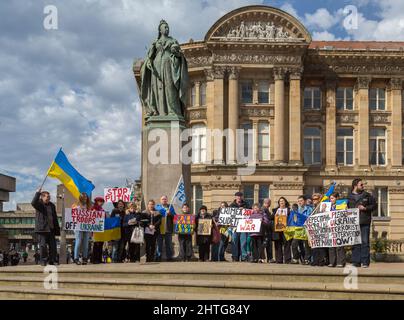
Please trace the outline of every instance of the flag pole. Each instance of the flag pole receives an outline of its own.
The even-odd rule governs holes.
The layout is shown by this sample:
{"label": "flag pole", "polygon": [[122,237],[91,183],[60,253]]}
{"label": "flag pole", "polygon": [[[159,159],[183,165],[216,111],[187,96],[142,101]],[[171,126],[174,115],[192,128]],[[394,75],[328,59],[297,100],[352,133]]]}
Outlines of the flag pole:
{"label": "flag pole", "polygon": [[172,202],[175,196],[176,192],[178,189],[178,187],[180,183],[181,179],[183,175],[181,174],[180,178],[179,179],[176,187],[174,191],[174,193],[171,199],[169,209],[170,210],[172,206]]}
{"label": "flag pole", "polygon": [[[42,180],[42,184],[41,184],[39,189],[42,189],[46,181],[49,174],[50,168],[51,170],[52,165],[54,162],[53,160],[47,171],[47,173],[43,181]],[[62,149],[62,147],[60,148],[58,154]]]}

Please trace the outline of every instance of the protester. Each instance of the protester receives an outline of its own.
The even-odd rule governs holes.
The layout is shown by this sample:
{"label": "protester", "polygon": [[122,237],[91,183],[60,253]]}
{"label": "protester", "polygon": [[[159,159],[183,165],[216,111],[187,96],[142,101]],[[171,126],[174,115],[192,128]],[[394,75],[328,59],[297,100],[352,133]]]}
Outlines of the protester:
{"label": "protester", "polygon": [[[325,266],[329,264],[328,257],[328,248],[313,248],[312,251],[312,266]],[[319,193],[314,193],[312,196],[312,207],[313,211],[312,214],[314,214],[318,213],[319,209],[320,202],[323,196]]]}
{"label": "protester", "polygon": [[269,220],[266,214],[260,209],[260,205],[257,203],[253,205],[253,212],[250,217],[250,219],[256,219],[261,221],[261,229],[250,233],[251,242],[252,260],[253,264],[258,262],[263,263],[265,258],[263,242],[264,237],[263,234],[263,230],[265,230],[269,224]]}
{"label": "protester", "polygon": [[[307,240],[293,239],[291,244],[293,257],[292,263],[297,264],[299,263],[299,261],[303,264],[307,265],[311,264],[311,250]],[[307,219],[312,212],[312,208],[306,205],[307,198],[303,194],[297,198],[298,204],[297,213],[304,215]]]}
{"label": "protester", "polygon": [[361,244],[353,246],[352,251],[352,265],[358,267],[368,268],[370,264],[370,229],[372,218],[372,211],[377,208],[377,204],[375,198],[369,193],[364,190],[364,184],[361,178],[357,178],[352,181],[352,190],[349,196],[348,201],[348,208],[358,208],[360,213],[359,218],[360,227],[361,235]]}
{"label": "protester", "polygon": [[[31,203],[31,205],[36,209],[35,228],[34,232],[39,236],[40,255],[41,265],[45,267],[48,262],[51,265],[58,264],[56,260],[57,251],[56,244],[56,240],[55,236],[60,236],[60,228],[56,213],[56,207],[50,200],[50,196],[49,192],[40,190],[41,188],[37,190],[37,191]],[[49,255],[48,252],[48,246],[49,248]]]}
{"label": "protester", "polygon": [[163,249],[165,246],[166,260],[169,261],[173,261],[173,252],[172,235],[174,231],[174,225],[173,220],[176,213],[174,207],[168,203],[168,196],[162,196],[160,200],[161,203],[156,206],[156,210],[159,211],[162,216],[162,222],[160,227],[160,231],[157,237],[156,261],[161,261]]}
{"label": "protester", "polygon": [[[99,241],[93,243],[93,254],[92,256],[93,260],[92,260],[94,264],[98,264],[102,263],[102,250],[104,243]],[[94,204],[92,208],[90,209],[97,211],[101,211],[105,212],[102,206],[103,206],[105,201],[103,197],[96,197],[94,200]]]}
{"label": "protester", "polygon": [[[279,264],[285,263],[287,264],[291,263],[291,244],[292,240],[287,241],[285,237],[283,232],[279,232],[273,231],[273,237],[275,244],[275,249],[276,263]],[[282,214],[287,214],[288,218],[290,214],[290,205],[286,198],[280,197],[278,201],[278,207],[273,210],[274,220],[275,221],[276,216]]]}
{"label": "protester", "polygon": [[[192,234],[178,234],[178,238],[180,250],[179,255],[180,260],[188,262],[191,261],[193,255],[192,240]],[[185,202],[182,206],[182,214],[186,214],[187,215],[191,214],[189,205]]]}
{"label": "protester", "polygon": [[137,206],[134,202],[130,202],[128,206],[124,220],[123,226],[124,232],[123,236],[124,240],[123,246],[126,247],[128,244],[128,256],[130,262],[140,262],[140,244],[136,243],[132,243],[131,240],[132,234],[135,228],[136,227],[140,227],[141,213],[138,211]]}
{"label": "protester", "polygon": [[[212,227],[210,230],[210,234],[208,235],[199,235],[198,232],[196,236],[196,240],[199,250],[199,261],[204,262],[208,260],[209,260],[210,252],[211,237]],[[198,230],[198,226],[201,219],[208,219],[212,220],[212,224],[214,223],[212,215],[207,212],[208,211],[206,206],[201,206],[195,220],[195,226],[196,230]]]}
{"label": "protester", "polygon": [[268,221],[268,224],[265,224],[263,228],[263,247],[265,248],[266,254],[266,259],[267,263],[275,263],[275,260],[273,258],[273,243],[272,239],[274,228],[274,215],[272,214],[271,207],[271,199],[267,198],[265,200],[264,198],[262,209],[263,213]]}
{"label": "protester", "polygon": [[[75,231],[74,261],[78,265],[86,265],[88,261],[89,245],[90,232],[82,231]],[[77,202],[73,204],[72,209],[76,209],[89,210],[91,209],[91,201],[86,192],[81,193]],[[80,262],[80,250],[82,255],[82,262]]]}
{"label": "protester", "polygon": [[122,263],[126,255],[125,253],[125,249],[123,245],[124,241],[123,236],[124,232],[123,227],[123,222],[126,212],[126,205],[124,201],[123,200],[119,200],[116,205],[116,208],[113,209],[111,213],[111,217],[119,217],[120,219],[121,233],[121,239],[112,241],[112,261],[115,263]]}
{"label": "protester", "polygon": [[147,205],[147,209],[141,214],[141,221],[145,229],[144,234],[145,241],[146,245],[146,262],[153,262],[155,258],[156,243],[162,218],[160,212],[155,210],[155,200],[149,200]]}
{"label": "protester", "polygon": [[[231,233],[232,228],[230,228],[227,226],[220,226],[219,230],[221,235],[221,238],[219,246],[219,253],[218,251],[219,256],[218,260],[221,261],[227,261],[225,258],[225,253],[229,243],[231,240]],[[222,202],[219,209],[218,210],[220,215],[220,210],[228,207],[228,203],[226,202]]]}
{"label": "protester", "polygon": [[24,263],[27,263],[28,255],[28,254],[25,250],[22,255],[22,256]]}
{"label": "protester", "polygon": [[220,235],[220,239],[221,239],[220,228],[219,222],[220,208],[218,209],[213,210],[212,214],[213,218],[212,238],[211,249],[210,247],[211,257],[211,261],[216,262],[220,260],[219,257],[220,240],[218,242],[214,243],[213,240],[213,236],[214,228],[218,228],[216,229],[218,230]]}
{"label": "protester", "polygon": [[40,261],[40,255],[37,249],[34,254],[34,260],[36,265],[38,265]]}
{"label": "protester", "polygon": [[[240,261],[240,257],[242,261],[248,261],[248,247],[247,249],[248,233],[237,233],[235,228],[233,228],[232,237],[232,258],[233,262]],[[247,203],[244,201],[242,192],[238,192],[234,194],[236,198],[229,207],[236,208],[248,209]]]}
{"label": "protester", "polygon": [[[329,267],[338,267],[340,268],[345,267],[346,261],[346,254],[345,247],[332,247],[328,249],[329,255]],[[335,192],[330,195],[331,208],[331,212],[332,211],[336,210],[336,203],[339,198],[339,193]]]}

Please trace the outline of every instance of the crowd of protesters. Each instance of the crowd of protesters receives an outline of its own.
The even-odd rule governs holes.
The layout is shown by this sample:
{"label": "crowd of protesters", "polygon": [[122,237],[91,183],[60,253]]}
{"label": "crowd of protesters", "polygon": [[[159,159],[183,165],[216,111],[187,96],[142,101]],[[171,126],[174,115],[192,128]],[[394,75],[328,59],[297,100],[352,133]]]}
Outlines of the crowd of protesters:
{"label": "crowd of protesters", "polygon": [[[346,248],[310,248],[308,240],[288,239],[283,232],[275,231],[275,215],[297,212],[308,217],[313,214],[317,214],[323,195],[316,193],[310,196],[301,195],[296,199],[288,199],[281,197],[275,202],[268,198],[261,205],[257,203],[250,206],[244,201],[242,192],[236,192],[233,203],[222,202],[219,208],[210,213],[205,205],[200,207],[195,217],[195,231],[201,219],[212,219],[211,235],[195,235],[199,261],[226,261],[225,254],[231,245],[231,258],[233,262],[271,263],[282,264],[299,264],[315,266],[344,267],[346,263]],[[90,253],[92,264],[107,263],[140,262],[141,254],[141,244],[132,241],[134,231],[139,227],[142,231],[146,258],[146,262],[162,261],[163,257],[165,261],[188,261],[197,260],[193,251],[193,234],[178,234],[179,251],[178,256],[174,257],[173,243],[174,229],[174,215],[179,214],[191,215],[190,205],[184,203],[179,213],[168,202],[167,196],[162,196],[158,205],[151,199],[146,204],[146,208],[143,212],[135,203],[126,203],[120,200],[108,216],[121,218],[121,238],[108,243],[100,242],[93,242],[91,251],[89,247],[91,232],[75,231],[75,243],[73,257],[74,264],[88,264]],[[56,245],[56,236],[60,235],[60,229],[56,215],[55,207],[46,191],[38,190],[32,202],[33,206],[36,210],[36,222],[35,231],[38,235],[40,249],[38,260],[42,265],[51,264],[58,264]],[[376,207],[376,202],[373,196],[364,190],[364,182],[360,179],[353,179],[351,192],[348,197],[348,208],[358,208],[360,213],[361,244],[352,246],[351,264],[355,266],[367,268],[370,264],[370,229],[372,212]],[[236,228],[219,225],[219,215],[222,209],[226,207],[252,209],[251,218],[261,220],[261,229],[251,233],[237,232]],[[98,210],[103,210],[104,201],[103,197],[94,198],[94,204],[84,192],[73,207]],[[332,210],[335,210],[339,194],[334,192],[329,198]]]}

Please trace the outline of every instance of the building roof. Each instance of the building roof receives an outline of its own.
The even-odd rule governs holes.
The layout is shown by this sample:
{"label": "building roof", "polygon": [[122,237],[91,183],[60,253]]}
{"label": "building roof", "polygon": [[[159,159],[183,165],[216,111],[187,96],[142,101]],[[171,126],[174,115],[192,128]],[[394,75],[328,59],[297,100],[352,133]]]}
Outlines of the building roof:
{"label": "building roof", "polygon": [[339,50],[404,50],[404,42],[382,41],[312,41],[308,49],[318,49]]}

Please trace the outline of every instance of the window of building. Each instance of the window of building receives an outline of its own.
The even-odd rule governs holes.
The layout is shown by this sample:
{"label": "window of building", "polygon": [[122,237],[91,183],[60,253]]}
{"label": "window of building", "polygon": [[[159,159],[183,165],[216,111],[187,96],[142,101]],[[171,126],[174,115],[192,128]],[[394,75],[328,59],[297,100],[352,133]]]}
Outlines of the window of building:
{"label": "window of building", "polygon": [[389,216],[388,211],[388,188],[386,187],[376,187],[372,192],[377,202],[377,209],[371,214],[376,217],[387,217]]}
{"label": "window of building", "polygon": [[252,103],[253,101],[253,85],[252,81],[242,81],[241,84],[241,100],[243,104]]}
{"label": "window of building", "polygon": [[0,225],[2,224],[6,224],[5,223],[3,218],[0,218]]}
{"label": "window of building", "polygon": [[196,215],[199,209],[203,204],[203,190],[201,185],[193,185],[192,188],[193,189],[191,203],[191,212]]}
{"label": "window of building", "polygon": [[237,143],[238,147],[238,162],[241,163],[246,163],[249,161],[253,161],[254,157],[254,152],[253,148],[254,142],[253,126],[251,122],[246,122],[241,125],[242,133],[243,131],[243,136],[238,138],[240,142]]}
{"label": "window of building", "polygon": [[404,165],[404,126],[403,124],[402,135],[402,165]]}
{"label": "window of building", "polygon": [[309,128],[304,128],[304,163],[307,165],[316,165],[321,164],[321,129],[317,128]]}
{"label": "window of building", "polygon": [[266,104],[270,103],[270,86],[269,81],[259,81],[258,84],[258,103],[262,104]]}
{"label": "window of building", "polygon": [[265,161],[269,160],[269,146],[270,142],[269,127],[269,123],[267,122],[259,122],[258,127],[258,156],[260,161]]}
{"label": "window of building", "polygon": [[369,106],[370,110],[385,110],[386,104],[385,89],[381,88],[371,88],[369,91]]}
{"label": "window of building", "polygon": [[340,165],[349,166],[353,165],[354,153],[354,145],[353,128],[339,128],[337,131],[337,164]]}
{"label": "window of building", "polygon": [[191,106],[195,106],[196,104],[196,84],[193,84],[191,88],[191,100],[190,102]]}
{"label": "window of building", "polygon": [[315,193],[319,193],[322,194],[322,191],[323,187],[321,186],[304,186],[304,195],[306,195],[310,197]]}
{"label": "window of building", "polygon": [[207,145],[206,130],[206,126],[202,124],[197,124],[199,125],[194,125],[192,128],[192,160],[193,164],[197,164],[206,163],[207,159],[206,157]]}
{"label": "window of building", "polygon": [[370,164],[373,165],[386,165],[386,130],[383,128],[371,128],[370,131],[370,144],[369,148],[370,154]]}
{"label": "window of building", "polygon": [[305,88],[304,91],[304,109],[307,110],[320,110],[321,108],[321,92],[320,88],[315,87],[313,88]]}
{"label": "window of building", "polygon": [[243,188],[244,199],[248,207],[251,208],[254,203],[254,185],[244,185]]}
{"label": "window of building", "polygon": [[206,82],[202,82],[204,83],[201,83],[200,90],[200,104],[201,106],[205,106],[206,104]]}
{"label": "window of building", "polygon": [[262,207],[264,199],[269,198],[270,198],[270,190],[269,185],[259,185],[259,202]]}
{"label": "window of building", "polygon": [[353,88],[349,87],[339,87],[341,88],[337,88],[336,95],[336,106],[338,110],[353,110]]}

